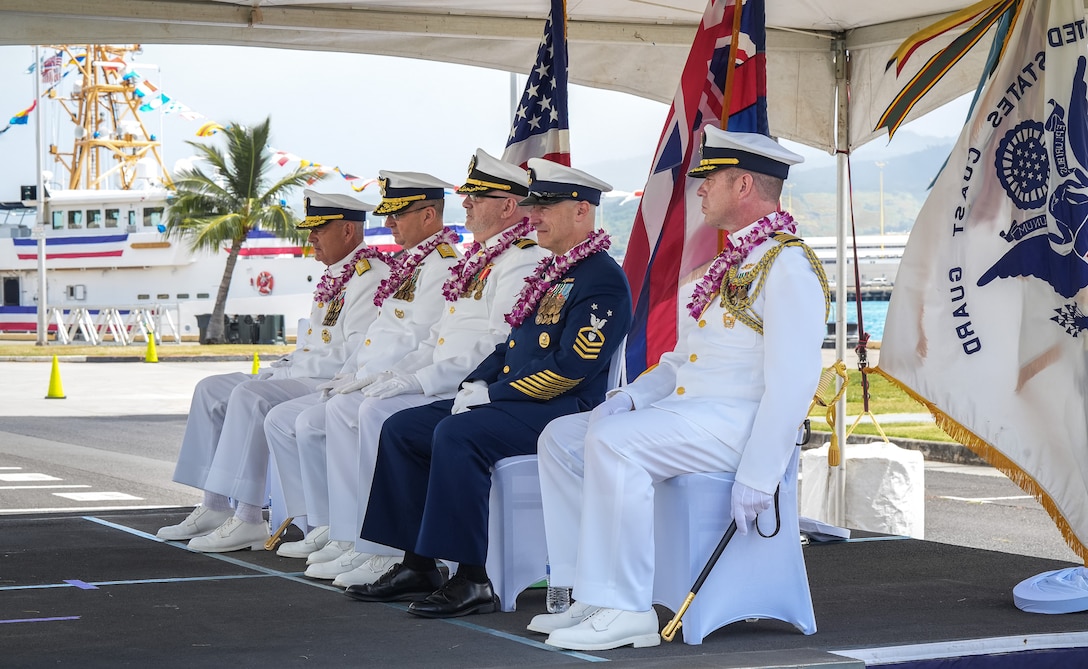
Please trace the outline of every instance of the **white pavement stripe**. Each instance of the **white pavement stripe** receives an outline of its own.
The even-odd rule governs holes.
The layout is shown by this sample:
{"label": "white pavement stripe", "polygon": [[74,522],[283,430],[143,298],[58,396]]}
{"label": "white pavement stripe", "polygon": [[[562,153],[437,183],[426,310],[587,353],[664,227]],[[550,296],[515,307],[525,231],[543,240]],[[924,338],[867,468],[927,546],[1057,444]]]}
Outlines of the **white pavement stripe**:
{"label": "white pavement stripe", "polygon": [[11,482],[48,481],[59,481],[64,479],[40,473],[15,473],[11,474],[0,474],[0,481]]}
{"label": "white pavement stripe", "polygon": [[1034,498],[1029,495],[1020,495],[1018,496],[986,497],[980,498],[968,498],[953,496],[939,496],[939,499],[944,499],[952,501],[957,501],[978,504],[985,504],[1002,501],[1023,500],[1029,500]]}
{"label": "white pavement stripe", "polygon": [[88,488],[92,486],[85,484],[60,484],[58,485],[26,485],[0,486],[0,490],[15,490],[38,489],[55,489]]}
{"label": "white pavement stripe", "polygon": [[22,468],[23,467],[5,466],[4,467],[0,467],[0,470],[6,470],[4,471],[15,470],[21,470]]}
{"label": "white pavement stripe", "polygon": [[52,493],[53,495],[75,501],[84,502],[117,501],[134,500],[142,500],[143,498],[119,492],[87,492],[83,493]]}
{"label": "white pavement stripe", "polygon": [[0,515],[25,514],[64,513],[83,513],[109,511],[136,510],[147,510],[176,508],[175,506],[158,504],[156,505],[121,505],[90,507],[66,507],[44,508],[28,508],[0,509]]}

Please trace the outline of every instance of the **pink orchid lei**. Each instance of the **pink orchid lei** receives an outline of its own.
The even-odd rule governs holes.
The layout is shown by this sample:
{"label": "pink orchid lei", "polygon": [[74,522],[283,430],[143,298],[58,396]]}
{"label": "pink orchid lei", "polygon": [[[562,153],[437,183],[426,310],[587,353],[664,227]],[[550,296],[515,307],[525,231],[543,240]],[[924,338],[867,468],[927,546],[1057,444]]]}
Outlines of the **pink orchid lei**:
{"label": "pink orchid lei", "polygon": [[405,251],[395,260],[389,277],[380,283],[373,300],[375,305],[380,307],[388,297],[394,293],[424,259],[441,244],[456,244],[460,239],[459,233],[449,228],[444,228],[429,240],[409,252]]}
{"label": "pink orchid lei", "polygon": [[728,270],[744,260],[753,249],[776,233],[783,231],[793,234],[796,232],[796,225],[791,215],[783,211],[777,211],[757,221],[752,229],[740,239],[735,246],[729,241],[726,247],[713,261],[704,275],[697,284],[693,292],[691,302],[686,306],[692,317],[698,320],[713,296],[719,294],[723,278]]}
{"label": "pink orchid lei", "polygon": [[331,275],[332,266],[326,269],[315,289],[314,300],[320,303],[326,303],[338,296],[355,273],[355,266],[361,259],[366,258],[380,259],[384,262],[389,262],[389,253],[365,246],[354,253],[342,267],[340,273],[335,276]]}
{"label": "pink orchid lei", "polygon": [[592,232],[586,239],[561,256],[553,256],[542,259],[533,273],[525,278],[525,283],[511,312],[505,316],[505,320],[513,327],[518,327],[528,315],[534,312],[542,296],[551,288],[554,281],[560,278],[581,261],[592,254],[609,249],[611,243],[608,235],[602,228]]}
{"label": "pink orchid lei", "polygon": [[527,220],[524,220],[503,232],[498,238],[495,244],[486,248],[479,242],[474,242],[468,253],[457,263],[449,269],[453,276],[444,282],[442,290],[447,302],[456,302],[466,287],[479,271],[508,249],[517,240],[525,237],[534,230]]}

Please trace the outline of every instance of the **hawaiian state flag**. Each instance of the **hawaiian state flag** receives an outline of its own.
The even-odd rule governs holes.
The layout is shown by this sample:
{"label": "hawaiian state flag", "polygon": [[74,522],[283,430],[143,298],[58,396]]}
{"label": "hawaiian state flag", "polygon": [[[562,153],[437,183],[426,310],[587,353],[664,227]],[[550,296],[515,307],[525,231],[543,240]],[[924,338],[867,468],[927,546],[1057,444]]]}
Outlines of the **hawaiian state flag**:
{"label": "hawaiian state flag", "polygon": [[898,274],[880,351],[879,371],[925,402],[943,429],[986,459],[1041,502],[1075,552],[1088,559],[1088,273],[1088,62],[1084,31],[1085,12],[1082,0],[1026,0],[1013,17],[1011,37],[913,228]]}
{"label": "hawaiian state flag", "polygon": [[567,94],[568,60],[567,52],[565,0],[551,0],[551,7],[533,70],[529,74],[528,81],[516,111],[502,160],[525,167],[529,158],[543,158],[570,166],[570,153]]}
{"label": "hawaiian state flag", "polygon": [[[627,375],[634,377],[675,347],[679,310],[690,297],[690,286],[683,285],[701,277],[706,265],[719,251],[716,231],[704,225],[700,198],[695,194],[702,180],[687,178],[687,171],[698,162],[702,128],[711,122],[720,128],[735,8],[734,0],[711,0],[705,11],[681,77],[681,81],[665,123],[631,235],[623,266],[636,300],[634,323],[627,340]],[[764,0],[747,0],[743,5],[730,102],[728,130],[769,134],[766,109],[766,77]]]}

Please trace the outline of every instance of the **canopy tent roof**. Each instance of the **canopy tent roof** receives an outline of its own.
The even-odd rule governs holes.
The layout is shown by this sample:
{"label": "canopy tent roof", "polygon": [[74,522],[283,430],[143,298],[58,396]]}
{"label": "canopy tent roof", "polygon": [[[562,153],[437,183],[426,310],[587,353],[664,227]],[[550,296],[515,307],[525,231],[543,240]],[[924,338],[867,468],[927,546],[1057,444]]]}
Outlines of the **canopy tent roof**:
{"label": "canopy tent roof", "polygon": [[[156,43],[240,45],[380,54],[466,64],[524,73],[531,68],[549,4],[546,0],[272,0],[0,0],[0,44]],[[971,5],[971,0],[915,0],[911,3],[890,3],[867,0],[771,0],[767,2],[768,50],[768,106],[772,133],[831,152],[835,150],[838,107],[836,51],[845,48],[849,53],[850,102],[847,123],[850,149],[876,137],[875,123],[898,89],[891,77],[885,77],[885,63],[905,37],[952,11]],[[670,102],[707,0],[567,0],[571,82],[621,91],[665,102]],[[921,101],[908,120],[975,88],[987,49],[977,48]]]}

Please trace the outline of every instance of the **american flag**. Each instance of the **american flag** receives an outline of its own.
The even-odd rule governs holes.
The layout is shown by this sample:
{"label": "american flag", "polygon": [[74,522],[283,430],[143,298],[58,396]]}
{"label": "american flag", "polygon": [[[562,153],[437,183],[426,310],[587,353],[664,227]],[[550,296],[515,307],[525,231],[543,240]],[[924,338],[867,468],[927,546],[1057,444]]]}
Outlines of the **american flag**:
{"label": "american flag", "polygon": [[[677,337],[678,309],[690,295],[678,293],[682,285],[699,278],[706,264],[719,252],[716,232],[703,224],[700,199],[696,193],[700,180],[687,178],[686,173],[698,161],[702,127],[711,123],[720,124],[735,8],[734,0],[710,0],[697,32],[661,136],[634,225],[623,267],[636,300],[633,326],[627,340],[627,370],[631,378],[657,362],[662,353],[673,350]],[[743,5],[731,95],[728,130],[769,134],[766,110],[766,77],[764,0],[747,0]]]}
{"label": "american flag", "polygon": [[529,158],[543,158],[569,166],[570,154],[567,100],[567,53],[565,0],[551,0],[551,7],[534,67],[529,75],[525,90],[518,105],[502,160],[525,167]]}
{"label": "american flag", "polygon": [[41,71],[41,81],[45,84],[54,84],[61,80],[62,60],[62,56],[59,51],[53,55],[43,60]]}

